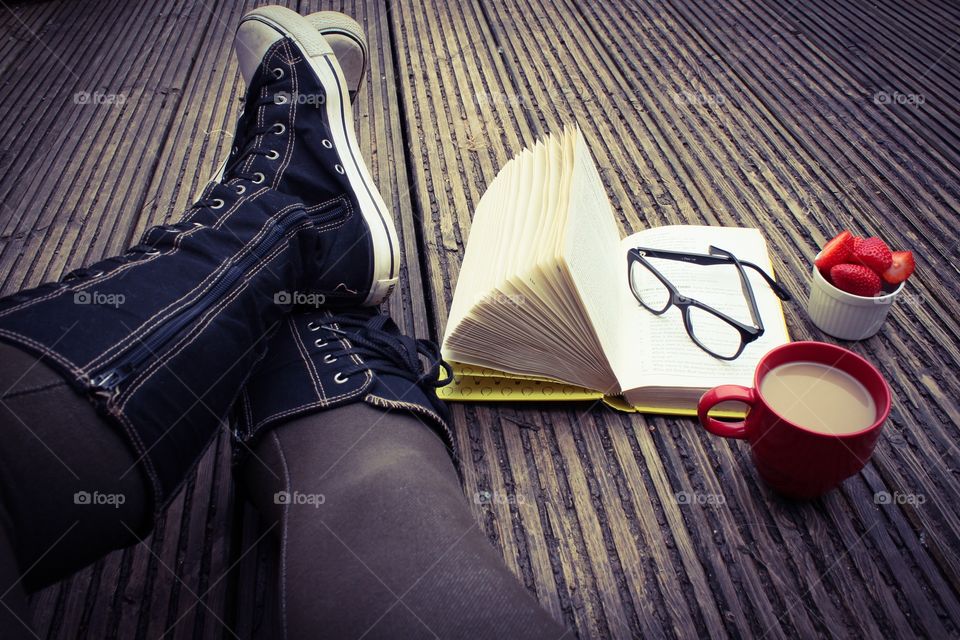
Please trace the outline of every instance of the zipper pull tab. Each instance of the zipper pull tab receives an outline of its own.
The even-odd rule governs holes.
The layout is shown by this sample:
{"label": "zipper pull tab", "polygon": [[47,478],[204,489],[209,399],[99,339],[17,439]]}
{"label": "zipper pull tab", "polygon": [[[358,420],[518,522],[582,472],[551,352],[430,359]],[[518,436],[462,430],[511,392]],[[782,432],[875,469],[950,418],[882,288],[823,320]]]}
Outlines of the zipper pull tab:
{"label": "zipper pull tab", "polygon": [[91,380],[91,385],[96,393],[113,391],[119,384],[122,381],[123,377],[118,369],[111,369],[95,376]]}

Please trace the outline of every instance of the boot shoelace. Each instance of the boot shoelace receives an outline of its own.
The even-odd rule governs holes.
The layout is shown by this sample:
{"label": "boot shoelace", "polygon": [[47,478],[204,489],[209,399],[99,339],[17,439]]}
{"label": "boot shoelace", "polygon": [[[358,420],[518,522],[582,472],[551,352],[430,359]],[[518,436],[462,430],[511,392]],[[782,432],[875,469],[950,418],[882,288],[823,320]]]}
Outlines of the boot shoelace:
{"label": "boot shoelace", "polygon": [[[231,154],[236,157],[225,167],[222,183],[234,183],[239,180],[246,180],[258,185],[265,181],[265,175],[260,172],[251,173],[240,169],[250,156],[262,155],[270,160],[277,160],[280,156],[278,151],[261,148],[257,143],[258,138],[268,133],[280,136],[286,133],[288,127],[282,122],[252,128],[232,148]],[[247,113],[257,113],[259,107],[269,105],[286,105],[298,97],[282,91],[264,96],[245,105],[244,111],[241,115],[238,130],[246,130]],[[287,73],[280,66],[271,70],[266,86],[283,79]],[[328,150],[333,150],[333,144],[329,138],[322,138],[321,145]],[[241,195],[246,192],[246,186],[241,184],[231,184],[237,193]],[[345,169],[340,163],[336,163],[333,168],[341,175],[345,174]],[[203,202],[199,206],[209,203]]]}
{"label": "boot shoelace", "polygon": [[[281,154],[276,150],[264,149],[257,144],[257,139],[266,134],[283,135],[286,131],[286,126],[280,121],[275,123],[254,128],[249,131],[243,140],[238,142],[233,148],[232,152],[235,157],[225,169],[223,178],[224,182],[233,182],[237,180],[243,180],[258,184],[264,183],[265,175],[259,171],[254,173],[241,170],[241,166],[252,156],[261,155],[270,160],[278,160]],[[258,99],[252,104],[254,108],[270,104],[286,104],[288,98],[278,101],[278,97],[284,94],[277,94],[277,96],[268,96]],[[233,186],[237,193],[242,195],[246,190],[245,184],[234,184]]]}
{"label": "boot shoelace", "polygon": [[[109,268],[123,265],[140,258],[144,258],[160,254],[161,250],[157,246],[142,242],[129,248],[122,254],[104,259],[90,266],[73,269],[58,280],[43,283],[32,289],[12,294],[9,298],[14,301],[20,301],[28,299],[27,293],[40,293],[65,287],[78,280],[96,278],[105,274]],[[203,227],[199,222],[183,221],[171,224],[157,225],[144,232],[144,239],[157,231],[179,234],[188,230]]]}
{"label": "boot shoelace", "polygon": [[[324,361],[329,364],[341,358],[347,358],[350,362],[335,375],[334,381],[339,384],[345,383],[355,373],[369,371],[400,376],[417,384],[425,384],[434,388],[444,386],[452,380],[452,368],[442,359],[437,343],[424,339],[418,339],[391,331],[387,328],[387,324],[392,322],[388,314],[371,315],[344,313],[335,315],[320,322],[314,321],[307,325],[310,331],[325,330],[338,337],[346,338],[351,345],[329,353],[325,356]],[[318,347],[324,347],[329,343],[319,338],[314,344]],[[362,361],[358,363],[348,359],[354,354]],[[428,367],[424,371],[421,355],[428,361]],[[440,372],[445,372],[445,377],[441,379]]]}
{"label": "boot shoelace", "polygon": [[[255,142],[263,135],[269,133],[282,136],[286,131],[286,125],[281,122],[276,122],[272,124],[251,128],[242,139],[237,141],[232,150],[233,159],[224,170],[223,182],[227,183],[242,179],[258,185],[265,180],[264,174],[259,172],[253,173],[241,171],[240,168],[250,156],[262,155],[271,160],[277,160],[281,155],[275,150],[269,150],[259,147]],[[268,95],[252,100],[248,99],[240,118],[238,131],[246,131],[245,125],[250,118],[247,114],[257,113],[260,107],[273,104],[280,106],[288,104],[292,100],[288,94],[281,92],[274,94],[268,91]],[[281,66],[270,70],[266,85],[267,86],[283,79],[286,73]],[[235,183],[234,188],[239,195],[246,192],[245,185]]]}

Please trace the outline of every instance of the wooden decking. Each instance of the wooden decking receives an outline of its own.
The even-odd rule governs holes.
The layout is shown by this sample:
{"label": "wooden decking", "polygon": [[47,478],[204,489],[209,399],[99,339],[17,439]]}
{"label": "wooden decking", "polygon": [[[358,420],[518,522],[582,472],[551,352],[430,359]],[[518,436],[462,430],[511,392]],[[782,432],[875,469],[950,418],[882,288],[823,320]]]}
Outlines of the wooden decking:
{"label": "wooden decking", "polygon": [[[960,155],[960,6],[948,0],[736,0],[602,1],[595,0],[303,1],[298,10],[340,9],[365,24],[372,51],[371,68],[356,108],[361,139],[375,177],[399,222],[405,256],[404,284],[389,306],[406,330],[437,339],[443,328],[475,204],[501,164],[538,137],[575,120],[586,134],[624,231],[673,222],[759,226],[774,247],[777,275],[793,292],[806,292],[810,259],[825,240],[842,226],[879,235],[919,255],[919,269],[880,336],[850,347],[880,365],[895,393],[894,409],[870,465],[836,492],[809,504],[785,503],[759,484],[744,445],[708,436],[692,420],[621,415],[597,406],[455,405],[467,496],[483,491],[524,497],[510,504],[470,505],[509,567],[554,616],[587,637],[960,637],[960,385],[958,244]],[[239,16],[258,3],[206,0],[6,3],[0,5],[0,285],[6,294],[125,248],[148,226],[176,218],[211,172],[229,141],[242,90],[230,48]],[[252,510],[233,493],[223,437],[146,544],[116,553],[33,597],[34,621],[42,638],[272,637],[275,599],[271,545]],[[797,339],[824,339],[805,316],[801,299],[787,310],[790,333]]]}

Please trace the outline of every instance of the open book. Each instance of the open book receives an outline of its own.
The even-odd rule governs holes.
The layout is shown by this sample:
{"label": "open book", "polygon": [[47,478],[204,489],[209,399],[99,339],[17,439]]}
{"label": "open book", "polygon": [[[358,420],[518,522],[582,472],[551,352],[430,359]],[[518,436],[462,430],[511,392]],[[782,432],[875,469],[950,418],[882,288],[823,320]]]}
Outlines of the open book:
{"label": "open book", "polygon": [[[757,229],[696,226],[670,226],[646,229],[621,240],[611,204],[580,129],[568,128],[526,149],[504,166],[481,199],[476,210],[443,340],[442,353],[455,369],[454,383],[441,389],[441,396],[450,400],[561,399],[608,398],[617,408],[666,413],[691,413],[704,390],[725,383],[750,385],[755,366],[765,352],[789,341],[780,300],[760,275],[746,268],[766,332],[732,361],[719,360],[698,347],[687,333],[680,310],[674,306],[659,316],[640,305],[633,291],[656,285],[655,275],[636,269],[631,290],[627,254],[630,248],[643,247],[706,254],[712,244],[773,273],[765,241]],[[746,324],[753,324],[736,267],[732,264],[706,266],[662,259],[655,265],[683,294],[709,305]],[[708,338],[709,325],[696,328],[699,339]]]}

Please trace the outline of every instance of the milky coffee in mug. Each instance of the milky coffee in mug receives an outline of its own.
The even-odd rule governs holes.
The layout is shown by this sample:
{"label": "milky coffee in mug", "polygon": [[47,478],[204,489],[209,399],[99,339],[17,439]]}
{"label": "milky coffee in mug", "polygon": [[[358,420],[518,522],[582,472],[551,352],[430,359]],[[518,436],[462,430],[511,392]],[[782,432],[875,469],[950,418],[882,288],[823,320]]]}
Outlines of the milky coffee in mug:
{"label": "milky coffee in mug", "polygon": [[838,368],[811,361],[796,361],[780,365],[767,373],[760,386],[760,392],[770,407],[780,415],[798,425],[820,433],[838,435],[853,433],[869,427],[877,418],[876,405],[870,392],[854,377]]}
{"label": "milky coffee in mug", "polygon": [[[698,418],[707,431],[719,436],[744,440],[749,444],[751,456],[760,477],[777,492],[790,498],[811,499],[822,495],[862,469],[872,455],[883,424],[890,412],[892,398],[889,387],[876,367],[859,355],[834,344],[810,341],[798,341],[776,347],[761,358],[755,370],[751,387],[732,384],[721,385],[706,392],[698,403]],[[709,415],[714,407],[733,400],[749,407],[743,421],[721,421]]]}

